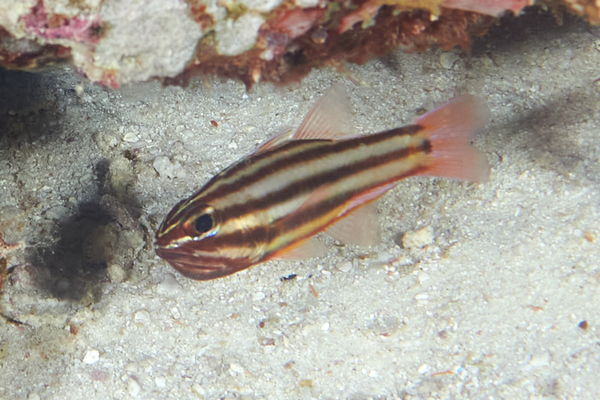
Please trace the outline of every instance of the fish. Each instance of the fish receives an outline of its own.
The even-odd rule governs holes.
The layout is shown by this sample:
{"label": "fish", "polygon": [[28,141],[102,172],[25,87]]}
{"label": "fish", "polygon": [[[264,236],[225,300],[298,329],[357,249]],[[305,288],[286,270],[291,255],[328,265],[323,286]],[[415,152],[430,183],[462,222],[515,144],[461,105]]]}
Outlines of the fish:
{"label": "fish", "polygon": [[197,280],[208,280],[226,276],[272,259],[298,260],[322,255],[328,248],[313,236],[322,231],[347,244],[376,245],[380,238],[380,227],[374,202],[403,179],[415,176],[431,176],[485,183],[490,171],[486,155],[471,144],[474,135],[483,129],[489,119],[489,113],[483,101],[471,95],[457,97],[446,104],[417,118],[412,124],[368,135],[355,135],[351,123],[349,101],[341,85],[332,87],[315,105],[296,130],[284,132],[266,141],[252,153],[220,172],[200,189],[174,206],[157,229],[155,249],[157,255],[186,277]]}

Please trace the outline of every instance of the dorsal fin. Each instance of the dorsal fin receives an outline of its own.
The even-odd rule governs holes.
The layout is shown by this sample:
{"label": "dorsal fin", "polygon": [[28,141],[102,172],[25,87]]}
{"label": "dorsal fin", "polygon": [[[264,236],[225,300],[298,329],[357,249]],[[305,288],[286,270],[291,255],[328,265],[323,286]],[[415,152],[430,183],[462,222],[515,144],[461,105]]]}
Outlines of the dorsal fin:
{"label": "dorsal fin", "polygon": [[337,140],[343,138],[356,136],[353,131],[351,120],[350,104],[344,88],[341,84],[336,84],[329,89],[316,103],[307,115],[292,138],[293,140],[322,139]]}
{"label": "dorsal fin", "polygon": [[287,142],[291,140],[294,132],[292,128],[284,127],[277,133],[271,137],[260,144],[254,151],[254,153],[259,153],[278,147]]}
{"label": "dorsal fin", "polygon": [[295,132],[291,129],[287,127],[282,128],[280,131],[262,143],[255,149],[254,153],[260,153],[280,146],[286,142],[293,140],[324,139],[335,140],[345,138],[356,137],[351,121],[350,103],[344,88],[341,84],[336,84],[329,89],[315,104],[306,116],[300,126]]}

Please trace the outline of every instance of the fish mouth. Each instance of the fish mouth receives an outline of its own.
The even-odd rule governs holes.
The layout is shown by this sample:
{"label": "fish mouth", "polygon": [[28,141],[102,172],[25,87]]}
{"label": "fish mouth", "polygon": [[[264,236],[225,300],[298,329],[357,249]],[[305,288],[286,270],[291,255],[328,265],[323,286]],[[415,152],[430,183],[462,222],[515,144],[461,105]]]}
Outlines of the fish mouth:
{"label": "fish mouth", "polygon": [[196,257],[183,250],[177,248],[173,248],[157,246],[155,249],[156,254],[163,259],[173,266],[174,268],[183,273],[181,270],[191,270],[195,268],[203,269],[211,267],[200,266],[200,260]]}
{"label": "fish mouth", "polygon": [[234,263],[229,259],[219,257],[211,259],[210,262],[200,257],[195,256],[183,249],[156,246],[155,251],[158,256],[168,262],[173,268],[186,277],[195,280],[210,280],[229,275],[249,267],[249,263]]}

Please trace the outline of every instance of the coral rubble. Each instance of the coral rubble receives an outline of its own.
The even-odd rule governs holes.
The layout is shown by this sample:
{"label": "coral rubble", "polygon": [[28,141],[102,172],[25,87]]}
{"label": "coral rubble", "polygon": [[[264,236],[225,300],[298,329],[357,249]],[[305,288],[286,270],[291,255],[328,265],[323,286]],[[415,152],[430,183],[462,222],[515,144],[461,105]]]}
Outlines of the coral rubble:
{"label": "coral rubble", "polygon": [[[468,49],[471,35],[482,34],[504,12],[517,13],[534,0],[204,0],[149,0],[141,3],[124,0],[84,0],[73,2],[57,0],[26,0],[18,2],[0,0],[0,66],[13,69],[36,69],[58,61],[70,60],[76,69],[93,81],[115,87],[125,83],[157,77],[168,83],[182,83],[195,73],[208,73],[241,79],[248,87],[260,80],[282,83],[300,79],[313,68],[325,65],[342,66],[345,61],[360,63],[399,47],[409,51],[421,51],[435,44],[447,50],[457,45]],[[600,23],[600,9],[595,2],[584,0],[555,0],[550,4],[543,4],[554,8],[561,6],[586,17],[592,23]]]}

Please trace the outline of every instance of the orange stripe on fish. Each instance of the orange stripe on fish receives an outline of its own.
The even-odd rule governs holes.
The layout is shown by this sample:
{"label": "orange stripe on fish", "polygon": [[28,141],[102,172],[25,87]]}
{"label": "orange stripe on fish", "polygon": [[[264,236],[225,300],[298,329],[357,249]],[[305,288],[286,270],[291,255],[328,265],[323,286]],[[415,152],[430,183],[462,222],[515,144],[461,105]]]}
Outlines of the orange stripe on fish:
{"label": "orange stripe on fish", "polygon": [[319,100],[293,135],[284,134],[268,141],[255,152],[215,176],[201,189],[175,206],[168,214],[156,233],[156,252],[182,274],[193,279],[206,280],[228,275],[273,258],[298,258],[321,254],[324,245],[309,238],[324,230],[339,240],[361,244],[374,244],[378,235],[378,224],[373,223],[372,207],[365,207],[395,186],[399,180],[412,176],[424,175],[485,182],[490,171],[485,155],[470,145],[471,138],[487,121],[487,110],[476,97],[466,96],[455,99],[445,105],[418,118],[414,124],[366,136],[349,137],[342,126],[348,122],[347,99],[340,87],[335,87]]}

